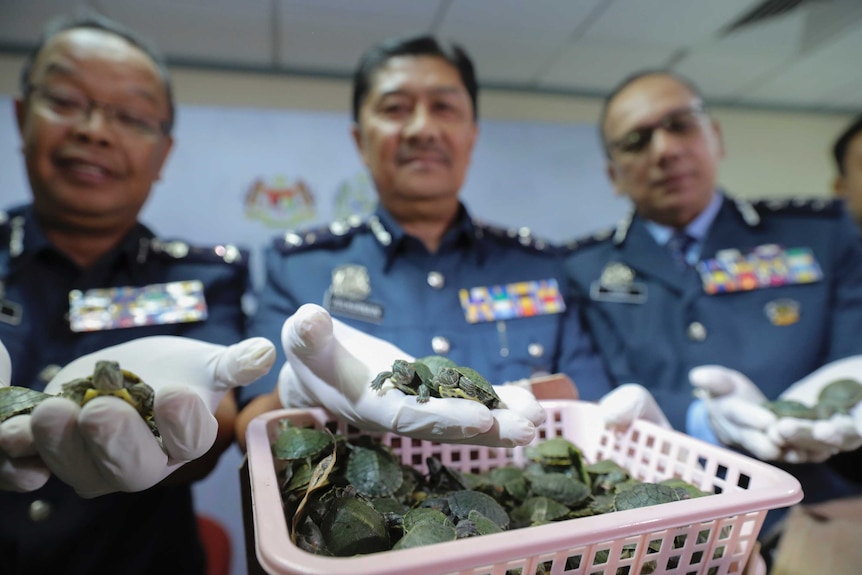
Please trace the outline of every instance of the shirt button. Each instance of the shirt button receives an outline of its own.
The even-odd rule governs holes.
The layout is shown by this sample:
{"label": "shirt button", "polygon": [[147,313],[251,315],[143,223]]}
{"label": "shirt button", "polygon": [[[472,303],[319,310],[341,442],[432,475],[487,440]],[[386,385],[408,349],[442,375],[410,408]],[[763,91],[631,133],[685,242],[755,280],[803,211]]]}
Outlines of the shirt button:
{"label": "shirt button", "polygon": [[430,271],[427,276],[427,282],[429,286],[435,289],[440,289],[444,286],[445,282],[445,278],[443,274],[439,272],[435,271]]}
{"label": "shirt button", "polygon": [[51,504],[43,500],[37,499],[30,504],[28,512],[30,520],[34,522],[39,522],[43,521],[49,517],[52,511],[52,507]]}
{"label": "shirt button", "polygon": [[707,336],[707,331],[703,324],[699,322],[695,321],[690,324],[687,329],[687,335],[691,340],[700,342],[705,340]]}
{"label": "shirt button", "polygon": [[446,354],[451,349],[451,345],[448,339],[442,336],[436,336],[432,338],[431,345],[433,351],[437,354]]}
{"label": "shirt button", "polygon": [[528,345],[527,351],[530,357],[537,358],[543,357],[544,353],[544,348],[542,344],[536,343],[532,343]]}

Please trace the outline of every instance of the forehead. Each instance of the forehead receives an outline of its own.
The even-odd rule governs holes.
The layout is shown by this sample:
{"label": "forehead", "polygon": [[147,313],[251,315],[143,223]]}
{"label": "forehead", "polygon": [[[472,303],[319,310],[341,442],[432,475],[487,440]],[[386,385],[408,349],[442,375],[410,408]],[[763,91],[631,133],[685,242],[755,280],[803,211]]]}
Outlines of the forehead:
{"label": "forehead", "polygon": [[371,80],[371,93],[379,97],[394,92],[417,92],[441,90],[446,91],[460,91],[466,95],[466,89],[456,68],[443,58],[432,56],[397,56],[390,59],[373,73]]}
{"label": "forehead", "polygon": [[61,32],[49,40],[38,54],[33,66],[30,79],[36,81],[55,74],[91,82],[95,86],[100,87],[115,84],[132,87],[136,90],[145,90],[164,94],[165,87],[157,66],[147,54],[124,39],[110,32],[94,29],[78,28]]}
{"label": "forehead", "polygon": [[673,110],[689,106],[698,101],[698,96],[674,77],[662,75],[652,75],[635,80],[615,96],[607,110],[605,128],[606,133],[628,130],[640,124],[654,122]]}

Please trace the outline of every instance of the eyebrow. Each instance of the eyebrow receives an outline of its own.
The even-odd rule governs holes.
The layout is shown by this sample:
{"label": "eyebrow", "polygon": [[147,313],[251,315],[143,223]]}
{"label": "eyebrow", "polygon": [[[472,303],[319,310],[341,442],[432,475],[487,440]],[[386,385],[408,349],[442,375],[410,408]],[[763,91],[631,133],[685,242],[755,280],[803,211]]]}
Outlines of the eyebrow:
{"label": "eyebrow", "polygon": [[[440,87],[435,87],[425,90],[419,90],[419,92],[424,92],[436,95],[458,95],[462,93],[458,86],[438,86]],[[380,97],[383,98],[393,95],[411,95],[417,93],[417,91],[402,87],[398,87],[380,93]],[[463,95],[467,95],[465,91]]]}

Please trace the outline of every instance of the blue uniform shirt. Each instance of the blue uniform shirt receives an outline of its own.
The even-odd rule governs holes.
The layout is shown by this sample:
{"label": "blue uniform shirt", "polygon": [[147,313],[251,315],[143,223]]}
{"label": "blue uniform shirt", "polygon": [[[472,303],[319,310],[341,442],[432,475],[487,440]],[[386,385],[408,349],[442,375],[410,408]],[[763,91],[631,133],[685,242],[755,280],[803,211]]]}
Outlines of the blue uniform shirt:
{"label": "blue uniform shirt", "polygon": [[[823,277],[812,281],[802,273],[793,282],[773,271],[774,285],[757,285],[753,289],[708,293],[707,282],[728,286],[729,274],[701,274],[702,267],[681,268],[649,232],[645,221],[635,215],[602,236],[570,244],[566,270],[586,310],[588,323],[616,382],[638,382],[651,390],[675,429],[686,431],[686,416],[693,399],[688,374],[695,365],[716,364],[735,369],[749,377],[772,400],[793,383],[829,361],[862,353],[862,244],[856,227],[837,201],[826,200],[752,203],[725,198],[701,243],[699,266],[713,266],[720,258],[733,262],[762,246],[762,254],[776,253],[776,244],[783,253],[800,252],[804,268],[814,260]],[[855,491],[855,486],[832,484],[824,475],[826,466],[791,466],[807,493],[806,501]],[[747,274],[745,268],[735,268],[738,280]],[[808,473],[820,476],[806,482]]]}
{"label": "blue uniform shirt", "polygon": [[[0,280],[2,284],[0,338],[12,357],[12,384],[41,390],[59,368],[82,355],[143,336],[172,335],[191,337],[219,344],[232,344],[243,338],[244,320],[239,300],[248,286],[247,254],[234,249],[196,248],[181,242],[161,242],[142,224],[133,229],[117,248],[84,271],[50,244],[33,216],[31,207],[0,213]],[[91,499],[79,498],[69,486],[52,477],[44,487],[31,493],[0,492],[0,572],[5,575],[41,573],[86,574],[204,573],[204,557],[197,533],[190,485],[157,486],[140,493],[115,493]],[[87,332],[72,332],[69,323],[69,291],[79,289],[137,286],[191,279],[202,281],[209,317],[204,321]]]}
{"label": "blue uniform shirt", "polygon": [[[278,238],[266,253],[267,282],[259,298],[259,307],[251,323],[250,334],[279,342],[283,321],[305,302],[327,307],[335,318],[372,335],[391,342],[415,357],[438,353],[477,370],[494,384],[546,373],[564,372],[572,378],[584,399],[597,399],[610,390],[605,370],[588,333],[581,327],[580,310],[567,301],[566,312],[470,323],[461,300],[460,290],[555,279],[565,300],[562,261],[558,252],[525,232],[507,231],[472,220],[463,207],[457,223],[446,234],[437,253],[430,253],[419,240],[406,234],[387,211],[379,207],[367,221],[337,222],[327,227]],[[241,392],[244,400],[273,389],[278,369]]]}

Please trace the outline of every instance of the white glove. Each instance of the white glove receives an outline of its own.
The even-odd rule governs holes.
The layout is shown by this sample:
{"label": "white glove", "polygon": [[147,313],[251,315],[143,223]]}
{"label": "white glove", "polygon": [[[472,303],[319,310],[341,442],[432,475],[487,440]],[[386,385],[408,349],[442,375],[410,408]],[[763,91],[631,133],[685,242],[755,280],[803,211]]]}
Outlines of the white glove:
{"label": "white glove", "polygon": [[745,376],[737,371],[716,365],[694,367],[689,374],[690,383],[695,387],[694,394],[704,402],[711,426],[719,441],[726,445],[741,447],[761,460],[772,461],[781,460],[791,462],[798,457],[805,457],[792,449],[785,449],[784,443],[776,438],[770,433],[770,429],[778,420],[777,416],[762,405],[767,399],[756,386]]}
{"label": "white glove", "polygon": [[[39,488],[45,484],[50,476],[50,472],[38,456],[33,443],[32,435],[30,431],[30,415],[18,415],[0,423],[0,489],[4,490],[21,492],[32,491]],[[11,385],[11,359],[4,345],[0,341],[0,387],[6,387]]]}
{"label": "white glove", "polygon": [[529,391],[514,385],[499,385],[494,387],[506,407],[490,410],[479,402],[455,398],[432,398],[426,403],[418,403],[416,398],[386,384],[381,392],[372,390],[370,384],[378,372],[391,369],[394,359],[414,359],[393,344],[361,332],[331,317],[323,307],[306,303],[284,322],[282,333],[282,342],[288,361],[281,371],[278,384],[278,394],[283,407],[323,407],[358,428],[371,431],[385,431],[420,439],[444,442],[508,447],[527,444],[535,437],[535,427],[544,421],[545,412]]}
{"label": "white glove", "polygon": [[37,449],[52,472],[75,489],[83,497],[93,497],[117,491],[141,491],[154,486],[182,465],[205,454],[215,441],[218,424],[213,414],[227,391],[235,387],[247,385],[262,376],[271,368],[275,355],[274,344],[263,338],[252,338],[228,347],[182,337],[152,336],[106,348],[77,359],[62,369],[46,387],[46,392],[56,394],[65,382],[92,374],[97,360],[111,360],[119,362],[121,368],[135,373],[155,390],[154,419],[162,439],[157,439],[135,409],[127,403],[114,397],[96,397],[81,407],[65,398],[49,398],[35,408],[31,417],[32,432]]}
{"label": "white glove", "polygon": [[644,419],[666,429],[670,429],[671,425],[652,395],[646,388],[638,384],[628,383],[617,387],[599,400],[598,405],[602,413],[606,426],[619,429],[629,427],[636,419]]}
{"label": "white glove", "polygon": [[[826,420],[809,420],[786,417],[780,418],[774,430],[778,437],[802,450],[818,452],[821,461],[833,453],[854,450],[862,445],[862,402],[846,414],[837,414]],[[792,385],[781,395],[781,399],[795,400],[810,406],[816,405],[821,391],[827,384],[840,379],[855,379],[862,382],[862,356],[855,356],[833,362],[815,371]]]}

